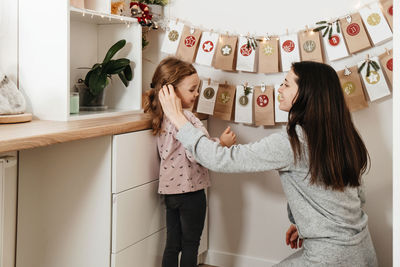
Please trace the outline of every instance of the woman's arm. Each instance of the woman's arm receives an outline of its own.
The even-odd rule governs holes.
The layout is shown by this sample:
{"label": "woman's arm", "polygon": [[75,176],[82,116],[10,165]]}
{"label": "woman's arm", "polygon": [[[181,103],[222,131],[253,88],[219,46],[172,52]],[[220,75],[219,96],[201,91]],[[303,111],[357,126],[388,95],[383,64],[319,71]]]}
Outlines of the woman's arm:
{"label": "woman's arm", "polygon": [[288,170],[292,164],[293,160],[293,154],[287,137],[281,134],[273,134],[257,142],[244,145],[236,145],[229,148],[220,146],[219,144],[207,138],[203,132],[192,125],[184,115],[182,109],[180,99],[176,96],[172,85],[164,86],[159,93],[159,97],[164,113],[175,126],[178,130],[177,138],[188,151],[194,156],[196,161],[211,170],[221,172],[251,172],[273,170]]}
{"label": "woman's arm", "polygon": [[178,132],[176,137],[189,152],[194,156],[196,161],[205,167],[213,171],[230,173],[237,172],[252,172],[274,170],[287,170],[293,165],[293,156],[288,139],[282,134],[273,134],[264,138],[257,142],[244,145],[235,145],[229,148],[220,146],[219,144],[207,138],[203,132],[187,122]]}

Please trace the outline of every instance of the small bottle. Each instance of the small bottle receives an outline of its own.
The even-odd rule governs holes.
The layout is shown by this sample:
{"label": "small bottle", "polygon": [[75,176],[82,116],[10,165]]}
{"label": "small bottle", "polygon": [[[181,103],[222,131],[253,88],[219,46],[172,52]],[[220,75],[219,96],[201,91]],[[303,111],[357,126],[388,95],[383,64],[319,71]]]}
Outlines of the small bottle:
{"label": "small bottle", "polygon": [[79,112],[79,93],[77,92],[71,92],[70,95],[70,114],[78,114]]}

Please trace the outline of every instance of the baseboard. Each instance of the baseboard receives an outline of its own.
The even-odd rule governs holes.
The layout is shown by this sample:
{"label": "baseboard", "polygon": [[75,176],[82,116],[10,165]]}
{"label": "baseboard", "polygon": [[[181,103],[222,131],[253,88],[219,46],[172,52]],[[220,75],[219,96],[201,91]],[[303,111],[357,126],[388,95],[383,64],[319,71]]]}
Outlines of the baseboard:
{"label": "baseboard", "polygon": [[270,267],[279,262],[266,260],[266,259],[252,257],[246,256],[230,253],[212,250],[207,250],[206,255],[204,263],[215,266],[222,267]]}

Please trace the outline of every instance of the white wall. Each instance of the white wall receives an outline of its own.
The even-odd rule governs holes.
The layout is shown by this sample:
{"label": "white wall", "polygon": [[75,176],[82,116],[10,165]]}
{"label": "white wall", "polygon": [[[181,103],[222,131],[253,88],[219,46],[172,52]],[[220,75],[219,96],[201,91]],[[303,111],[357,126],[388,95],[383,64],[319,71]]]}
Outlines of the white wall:
{"label": "white wall", "polygon": [[[289,224],[286,213],[286,200],[276,171],[253,174],[230,174],[212,173],[213,186],[210,191],[209,208],[209,251],[207,259],[208,263],[222,267],[265,266],[282,259],[293,252],[284,243],[285,232]],[[363,0],[348,0],[326,1],[311,0],[303,1],[261,1],[249,0],[244,2],[236,0],[215,1],[173,0],[170,6],[165,8],[165,15],[183,20],[193,25],[222,32],[228,31],[235,34],[284,34],[288,28],[289,33],[293,33],[320,20],[344,15],[371,1]],[[354,123],[359,130],[370,153],[372,164],[370,172],[366,175],[367,195],[366,210],[370,219],[369,226],[379,259],[380,266],[392,266],[392,96],[373,103],[368,109],[353,113]],[[201,77],[222,81],[226,80],[231,83],[242,83],[246,81],[250,84],[271,83],[280,82],[284,74],[269,75],[245,73],[230,73],[203,66],[195,65]],[[270,127],[252,127],[226,122],[211,117],[209,127],[212,136],[218,136],[228,124],[238,134],[238,143],[245,143],[257,140],[283,128],[282,126]],[[157,63],[165,56],[159,52],[164,33],[160,30],[151,32],[149,47],[143,52],[143,89],[147,89]],[[392,41],[383,45],[331,64],[336,70],[356,64],[368,54],[382,54],[385,47],[392,48]]]}
{"label": "white wall", "polygon": [[17,63],[18,45],[17,41],[18,17],[18,1],[12,0],[0,0],[0,71],[8,76],[12,81],[17,82]]}

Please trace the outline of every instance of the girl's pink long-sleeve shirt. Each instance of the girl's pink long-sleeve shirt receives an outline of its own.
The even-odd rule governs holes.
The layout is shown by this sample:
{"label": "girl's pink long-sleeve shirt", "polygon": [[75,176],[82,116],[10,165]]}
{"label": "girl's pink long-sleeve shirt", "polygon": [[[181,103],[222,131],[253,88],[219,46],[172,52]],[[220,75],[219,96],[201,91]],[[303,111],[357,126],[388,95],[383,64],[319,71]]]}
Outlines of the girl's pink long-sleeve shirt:
{"label": "girl's pink long-sleeve shirt", "polygon": [[[164,116],[161,131],[157,138],[157,143],[160,159],[161,159],[159,177],[159,187],[158,192],[161,194],[178,194],[197,191],[211,186],[208,170],[196,162],[193,156],[182,145],[176,138],[177,130],[168,118]],[[202,123],[192,112],[184,110],[184,114],[186,117],[195,127],[201,129],[209,138],[209,135],[206,129]]]}

